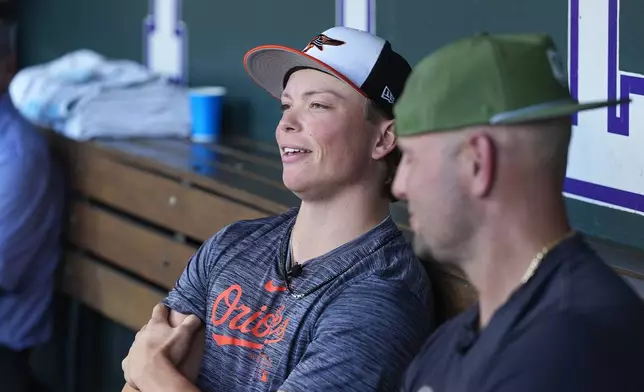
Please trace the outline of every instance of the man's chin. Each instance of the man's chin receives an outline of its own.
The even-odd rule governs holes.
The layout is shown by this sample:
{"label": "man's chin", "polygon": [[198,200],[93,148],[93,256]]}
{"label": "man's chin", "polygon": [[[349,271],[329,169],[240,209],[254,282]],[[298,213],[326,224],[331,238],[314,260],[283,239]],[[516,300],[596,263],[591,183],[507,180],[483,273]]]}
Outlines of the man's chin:
{"label": "man's chin", "polygon": [[302,201],[309,201],[316,200],[318,197],[315,196],[320,192],[316,192],[316,187],[312,186],[309,184],[296,183],[292,183],[284,182],[284,184],[288,190],[289,190]]}
{"label": "man's chin", "polygon": [[301,194],[305,194],[311,187],[306,184],[301,183],[303,182],[293,181],[283,181],[284,184],[286,188],[295,194],[299,196]]}
{"label": "man's chin", "polygon": [[305,192],[307,188],[311,188],[311,183],[310,178],[303,178],[306,176],[301,175],[296,175],[283,175],[282,181],[286,188],[295,193]]}
{"label": "man's chin", "polygon": [[417,257],[424,262],[429,263],[447,263],[449,262],[437,258],[435,254],[429,246],[423,242],[417,237],[415,236],[413,240],[413,246],[414,252]]}
{"label": "man's chin", "polygon": [[424,261],[433,261],[431,256],[431,252],[429,250],[425,245],[425,244],[420,241],[417,236],[414,236],[412,242],[415,255],[420,259]]}
{"label": "man's chin", "polygon": [[324,184],[320,182],[313,181],[310,177],[305,179],[300,177],[296,178],[284,176],[283,179],[284,186],[288,189],[303,201],[315,201],[326,200],[333,194],[332,190],[337,189],[331,184]]}

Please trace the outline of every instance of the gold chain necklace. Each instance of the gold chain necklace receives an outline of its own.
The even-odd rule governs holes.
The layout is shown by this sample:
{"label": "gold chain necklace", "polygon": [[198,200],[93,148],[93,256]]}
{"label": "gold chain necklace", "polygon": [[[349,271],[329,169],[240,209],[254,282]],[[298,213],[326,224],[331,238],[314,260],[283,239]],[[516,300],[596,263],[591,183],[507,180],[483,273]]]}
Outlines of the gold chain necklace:
{"label": "gold chain necklace", "polygon": [[559,244],[561,242],[575,234],[575,230],[571,230],[566,233],[550,243],[543,247],[532,260],[529,266],[521,280],[522,284],[526,284],[534,274],[536,270],[539,266],[541,262],[552,248]]}

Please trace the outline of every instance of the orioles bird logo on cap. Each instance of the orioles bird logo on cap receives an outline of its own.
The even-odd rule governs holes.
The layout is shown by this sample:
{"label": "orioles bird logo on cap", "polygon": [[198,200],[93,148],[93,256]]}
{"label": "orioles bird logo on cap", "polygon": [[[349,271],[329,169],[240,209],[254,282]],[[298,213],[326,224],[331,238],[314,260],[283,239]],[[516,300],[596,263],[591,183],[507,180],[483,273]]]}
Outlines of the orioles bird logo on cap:
{"label": "orioles bird logo on cap", "polygon": [[345,42],[340,40],[330,38],[323,34],[319,34],[313,38],[305,48],[302,52],[306,52],[312,48],[315,47],[321,51],[323,51],[323,47],[326,45],[333,46],[340,46],[345,44]]}

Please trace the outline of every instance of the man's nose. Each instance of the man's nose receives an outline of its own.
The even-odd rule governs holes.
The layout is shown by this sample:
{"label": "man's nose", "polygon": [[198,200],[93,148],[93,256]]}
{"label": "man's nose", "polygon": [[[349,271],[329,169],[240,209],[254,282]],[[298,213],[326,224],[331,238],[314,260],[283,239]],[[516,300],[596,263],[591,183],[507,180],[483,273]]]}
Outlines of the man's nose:
{"label": "man's nose", "polygon": [[283,112],[282,117],[279,123],[278,127],[280,131],[287,132],[295,132],[301,130],[301,124],[298,118],[296,111],[293,109],[289,109]]}

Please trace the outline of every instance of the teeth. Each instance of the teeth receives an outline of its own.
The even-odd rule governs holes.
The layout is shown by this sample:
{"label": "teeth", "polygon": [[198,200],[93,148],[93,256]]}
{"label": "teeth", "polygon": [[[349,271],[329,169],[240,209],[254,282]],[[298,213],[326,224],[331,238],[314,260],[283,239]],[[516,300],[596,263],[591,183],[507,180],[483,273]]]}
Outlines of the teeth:
{"label": "teeth", "polygon": [[283,149],[284,153],[301,153],[308,152],[308,151],[303,149],[299,149],[287,147],[286,147]]}

